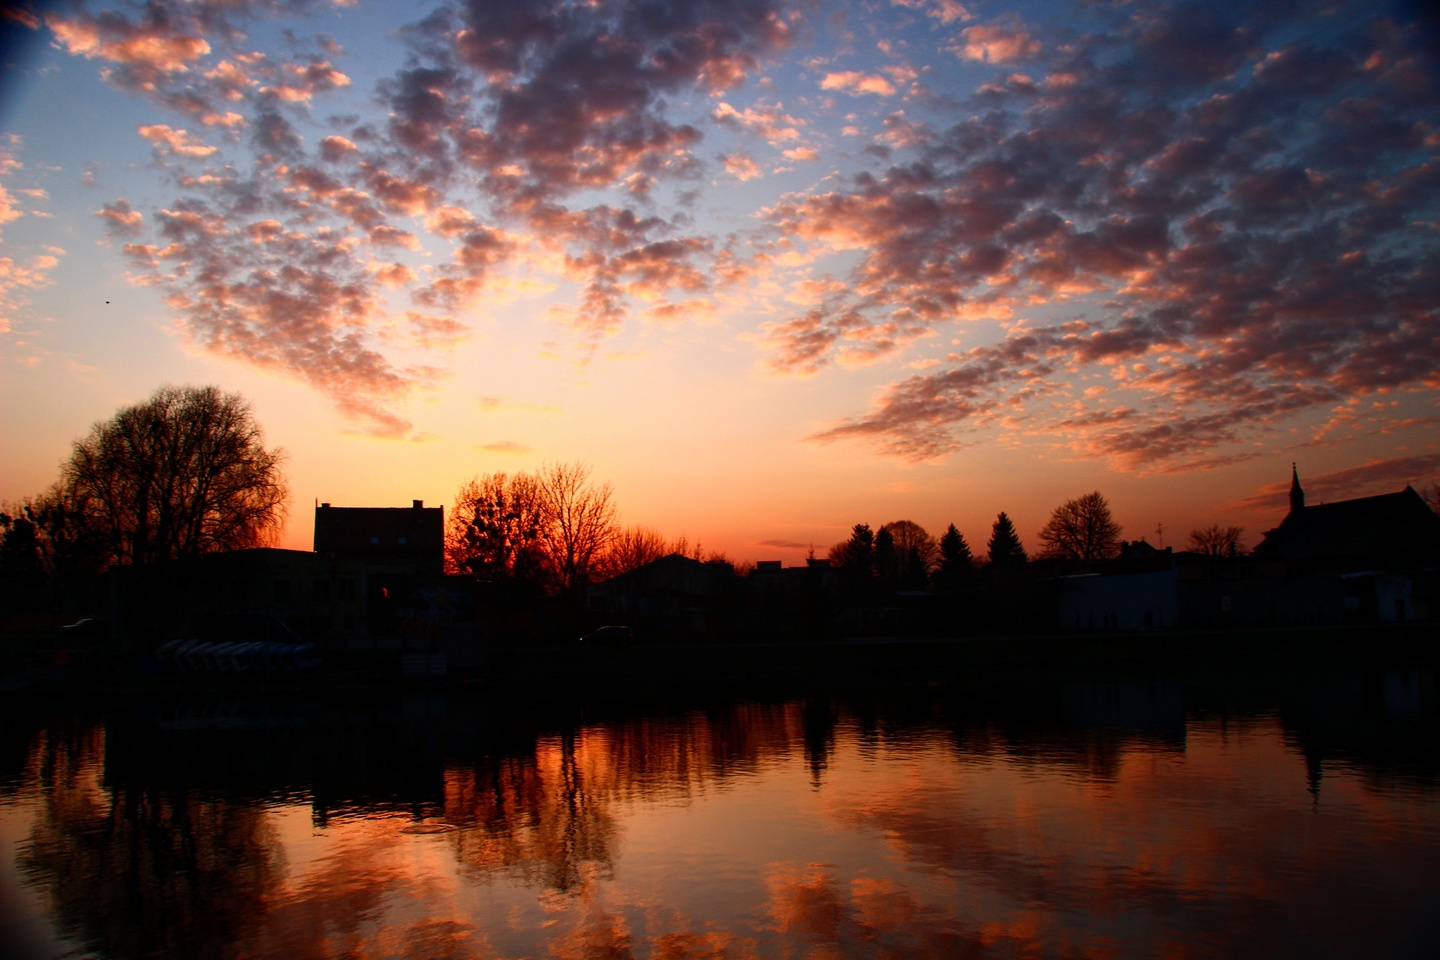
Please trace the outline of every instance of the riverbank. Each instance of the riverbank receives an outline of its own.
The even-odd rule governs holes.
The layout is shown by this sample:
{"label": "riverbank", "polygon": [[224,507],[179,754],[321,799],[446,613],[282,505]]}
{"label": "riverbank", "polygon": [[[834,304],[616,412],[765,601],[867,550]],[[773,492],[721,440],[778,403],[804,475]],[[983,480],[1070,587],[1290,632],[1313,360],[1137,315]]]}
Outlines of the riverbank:
{"label": "riverbank", "polygon": [[1402,659],[1433,666],[1440,648],[1434,623],[1408,624],[1254,630],[927,638],[901,637],[858,637],[826,642],[744,641],[697,643],[647,643],[591,649],[577,644],[489,645],[463,658],[434,659],[428,676],[405,676],[401,650],[330,655],[319,669],[295,674],[214,674],[158,675],[141,670],[134,660],[121,659],[70,666],[33,664],[0,674],[0,692],[7,697],[36,697],[143,694],[150,692],[362,690],[376,688],[441,688],[550,696],[694,686],[711,687],[754,681],[864,683],[896,678],[946,677],[962,671],[1061,672],[1090,665],[1131,667],[1202,667],[1223,661],[1234,669],[1276,663],[1298,671],[1312,665],[1351,664],[1360,670],[1370,658]]}

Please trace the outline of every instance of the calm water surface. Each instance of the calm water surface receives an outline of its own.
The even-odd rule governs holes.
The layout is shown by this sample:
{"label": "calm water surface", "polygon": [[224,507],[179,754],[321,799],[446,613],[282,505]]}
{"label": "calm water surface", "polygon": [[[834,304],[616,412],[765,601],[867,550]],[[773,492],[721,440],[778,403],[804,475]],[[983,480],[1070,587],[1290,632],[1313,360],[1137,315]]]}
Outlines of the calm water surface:
{"label": "calm water surface", "polygon": [[1440,771],[1433,669],[1403,665],[1286,672],[1218,664],[1207,670],[976,670],[875,683],[736,689],[694,697],[629,693],[596,700],[477,692],[167,696],[98,708],[34,705],[9,711],[0,741],[0,937],[8,956],[125,958],[874,957],[1440,957]]}

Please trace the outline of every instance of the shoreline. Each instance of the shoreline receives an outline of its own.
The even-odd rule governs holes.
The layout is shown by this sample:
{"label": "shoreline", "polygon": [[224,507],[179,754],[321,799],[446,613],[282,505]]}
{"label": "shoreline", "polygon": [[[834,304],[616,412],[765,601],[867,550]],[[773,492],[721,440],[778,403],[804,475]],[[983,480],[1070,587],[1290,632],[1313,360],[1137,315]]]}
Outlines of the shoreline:
{"label": "shoreline", "polygon": [[861,636],[829,640],[738,640],[636,644],[586,649],[575,644],[487,645],[474,662],[437,676],[405,677],[400,668],[405,649],[330,655],[318,669],[301,674],[140,674],[136,663],[117,663],[109,676],[99,664],[84,673],[39,665],[0,674],[0,692],[8,699],[83,696],[118,697],[183,694],[316,693],[374,690],[457,690],[509,696],[542,689],[577,695],[592,687],[622,688],[660,684],[706,687],[751,681],[895,679],[902,676],[947,675],[955,670],[1036,671],[1088,667],[1213,666],[1222,661],[1289,664],[1303,670],[1307,657],[1326,664],[1384,656],[1435,663],[1440,646],[1434,622],[1394,624],[1089,634],[1063,633],[943,637]]}

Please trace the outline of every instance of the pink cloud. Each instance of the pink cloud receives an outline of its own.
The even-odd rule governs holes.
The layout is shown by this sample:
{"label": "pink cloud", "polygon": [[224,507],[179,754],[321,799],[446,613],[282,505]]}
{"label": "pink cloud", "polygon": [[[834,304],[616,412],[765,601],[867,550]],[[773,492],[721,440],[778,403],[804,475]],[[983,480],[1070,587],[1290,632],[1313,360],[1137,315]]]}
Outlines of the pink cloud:
{"label": "pink cloud", "polygon": [[894,85],[882,76],[852,71],[829,73],[821,81],[821,90],[839,90],[854,95],[869,94],[881,96],[893,96],[896,92]]}
{"label": "pink cloud", "polygon": [[[1024,410],[1023,429],[1129,471],[1200,469],[1252,455],[1282,424],[1343,397],[1399,389],[1433,389],[1440,358],[1434,293],[1440,286],[1432,223],[1439,221],[1440,179],[1403,105],[1362,95],[1371,82],[1354,68],[1368,56],[1363,44],[1344,54],[1307,52],[1297,40],[1277,57],[1263,52],[1252,36],[1208,14],[1190,22],[1196,49],[1184,51],[1182,26],[1144,15],[1111,35],[1074,41],[1043,92],[997,84],[978,94],[985,107],[947,131],[916,128],[895,148],[915,151],[881,175],[860,174],[846,187],[786,198],[767,213],[775,231],[816,251],[853,251],[860,260],[824,307],[772,326],[764,342],[772,369],[808,374],[866,344],[860,355],[984,313],[986,303],[1015,310],[1088,298],[1086,325],[1038,324],[995,344],[977,347],[880,391],[867,412],[819,430],[818,439],[862,438],[897,456],[923,460],[958,449],[972,432],[994,426],[998,409]],[[1048,402],[1073,393],[1082,410],[1092,399],[1072,383],[1113,370],[1130,403],[1124,416],[1057,415]],[[1018,47],[1018,31],[971,27],[963,35],[978,43],[1011,43],[986,54],[995,60],[1038,53],[1039,38]],[[1297,70],[1293,88],[1281,87],[1281,63],[1332,62],[1323,81]],[[1401,193],[1409,216],[1394,216]]]}
{"label": "pink cloud", "polygon": [[954,48],[962,58],[998,64],[1036,57],[1043,50],[1040,41],[1021,28],[1003,25],[975,25],[961,31],[962,41]]}

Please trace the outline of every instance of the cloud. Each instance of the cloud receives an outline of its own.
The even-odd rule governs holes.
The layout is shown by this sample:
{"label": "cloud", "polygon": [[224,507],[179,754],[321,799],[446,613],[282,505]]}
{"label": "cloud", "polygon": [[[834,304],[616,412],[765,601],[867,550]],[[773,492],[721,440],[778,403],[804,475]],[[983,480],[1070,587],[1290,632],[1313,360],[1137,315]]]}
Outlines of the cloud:
{"label": "cloud", "polygon": [[208,157],[216,153],[216,148],[194,141],[185,129],[177,130],[163,124],[141,126],[138,130],[141,137],[151,142],[158,152],[174,154],[181,157],[194,158]]}
{"label": "cloud", "polygon": [[280,71],[280,82],[260,88],[260,93],[289,103],[310,101],[316,94],[350,85],[350,78],[336,69],[327,61],[304,64],[283,64]]}
{"label": "cloud", "polygon": [[[827,91],[875,95],[845,118],[847,156],[831,152],[806,122],[807,99],[776,102],[768,69],[806,34],[806,9],[781,0],[659,0],[655,3],[443,0],[394,33],[407,58],[369,91],[346,91],[354,61],[332,41],[291,39],[265,53],[246,37],[256,19],[322,11],[321,0],[153,0],[105,9],[81,3],[45,20],[61,49],[96,62],[107,82],[166,113],[140,127],[173,194],[151,205],[114,198],[98,215],[132,262],[135,281],[160,286],[194,344],[311,383],[364,429],[404,431],[398,409],[436,377],[424,363],[401,362],[399,348],[446,351],[491,300],[529,274],[571,292],[536,322],[560,323],[581,360],[634,320],[705,320],[744,283],[754,284],[764,371],[841,377],[847,368],[896,361],[914,375],[877,390],[869,407],[818,429],[820,439],[860,438],[897,457],[939,457],[992,428],[1050,437],[1070,453],[1145,472],[1199,469],[1249,455],[1283,424],[1325,413],[1340,398],[1438,387],[1440,124],[1430,53],[1420,32],[1357,7],[1334,20],[1282,9],[1179,5],[1087,7],[1088,35],[1062,25],[976,18],[953,0],[896,0],[930,41],[967,59],[945,69],[986,78],[968,97],[925,70],[914,46],[888,45],[890,63],[841,72],[820,56],[807,61]],[[704,189],[760,179],[768,164],[826,157],[838,170],[772,201],[745,236],[717,236],[704,225]],[[885,112],[868,143],[857,142],[866,106]],[[366,94],[382,108],[368,119],[345,111]],[[21,213],[5,192],[0,218]],[[716,129],[724,146],[702,149]]]}
{"label": "cloud", "polygon": [[923,10],[927,15],[943,24],[948,24],[958,21],[971,19],[974,15],[969,12],[968,8],[954,0],[891,0],[892,5]]}
{"label": "cloud", "polygon": [[123,237],[138,236],[144,223],[143,213],[133,209],[127,201],[122,199],[105,205],[95,214],[106,223],[107,232],[112,236]]}
{"label": "cloud", "polygon": [[742,181],[759,178],[762,174],[760,167],[751,157],[743,154],[726,154],[719,157],[726,173]]}
{"label": "cloud", "polygon": [[[948,130],[913,128],[888,171],[855,175],[844,187],[792,195],[766,211],[773,229],[813,255],[844,253],[858,258],[843,293],[828,297],[823,308],[771,324],[763,341],[770,370],[811,374],[861,349],[901,349],[932,330],[982,315],[1045,316],[878,392],[868,412],[832,423],[815,434],[821,440],[864,438],[892,456],[924,460],[960,449],[975,432],[1004,426],[1135,472],[1204,469],[1250,455],[1283,424],[1351,395],[1433,388],[1440,363],[1437,250],[1440,192],[1434,148],[1419,132],[1440,122],[1434,94],[1420,110],[1371,65],[1424,58],[1416,37],[1383,30],[1328,36],[1264,17],[1231,23],[1220,13],[1184,9],[1119,19],[1108,32],[1057,44],[1049,73],[1037,86],[995,85],[978,92],[974,110]],[[1038,37],[1020,45],[1018,32],[971,27],[961,35],[989,45],[990,61],[1038,52]],[[1107,382],[1124,415],[1092,409],[1086,389]],[[1084,324],[1051,320],[1057,306]]]}
{"label": "cloud", "polygon": [[184,70],[211,50],[208,41],[164,15],[164,7],[156,6],[139,22],[126,19],[123,14],[108,12],[92,13],[82,11],[71,17],[56,15],[47,17],[47,24],[57,39],[70,53],[90,58],[99,58],[131,68],[142,74],[165,73]]}
{"label": "cloud", "polygon": [[[97,10],[83,4],[46,22],[64,50],[105,63],[105,80],[209,129],[246,132],[236,167],[178,123],[146,123],[140,132],[184,189],[173,201],[142,212],[117,199],[101,211],[111,233],[124,238],[136,282],[163,286],[185,332],[204,348],[309,381],[363,428],[389,434],[406,428],[391,408],[431,379],[425,370],[388,361],[388,342],[439,349],[463,335],[451,312],[470,308],[521,260],[559,266],[580,292],[565,319],[588,350],[634,315],[674,319],[704,314],[713,242],[683,229],[687,216],[662,217],[613,204],[570,209],[569,198],[586,190],[617,189],[642,208],[662,180],[699,180],[701,130],[671,116],[671,100],[694,93],[717,96],[734,89],[793,38],[783,4],[759,0],[626,4],[444,2],[397,33],[413,56],[376,87],[387,114],[378,124],[337,117],[318,123],[309,108],[351,84],[334,43],[279,59],[246,43],[248,19],[311,10],[309,0],[265,0],[242,8],[222,0],[156,0],[142,7]],[[727,119],[777,142],[795,143],[798,123],[775,104],[735,110]],[[429,243],[449,244],[449,258],[423,270],[400,257]],[[408,291],[417,310],[390,320],[389,291]]]}
{"label": "cloud", "polygon": [[956,53],[966,59],[998,64],[1034,58],[1041,52],[1042,44],[1023,28],[1007,25],[975,25],[961,31],[961,41],[953,48]]}
{"label": "cloud", "polygon": [[477,445],[476,449],[486,452],[504,454],[523,454],[531,452],[531,448],[516,441],[506,440]]}
{"label": "cloud", "polygon": [[800,128],[804,125],[802,121],[784,112],[781,106],[755,106],[739,110],[723,100],[711,114],[714,120],[724,126],[745,131],[757,135],[773,146],[799,140],[801,136]]}
{"label": "cloud", "polygon": [[881,96],[892,96],[897,92],[893,84],[882,76],[851,71],[826,74],[821,83],[821,90],[840,90],[854,95],[869,94]]}

